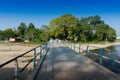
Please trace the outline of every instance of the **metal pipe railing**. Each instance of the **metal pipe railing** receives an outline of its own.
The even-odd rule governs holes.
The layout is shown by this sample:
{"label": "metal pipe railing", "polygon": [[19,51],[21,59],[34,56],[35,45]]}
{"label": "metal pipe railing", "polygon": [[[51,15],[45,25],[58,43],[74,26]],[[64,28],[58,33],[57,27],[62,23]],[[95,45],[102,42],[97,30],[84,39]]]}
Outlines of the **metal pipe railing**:
{"label": "metal pipe railing", "polygon": [[[39,54],[40,55],[39,60],[42,56],[42,54],[43,50],[48,50],[49,44],[50,46],[50,41],[49,41],[44,45],[46,46],[41,46],[41,45],[34,48],[24,53],[13,58],[9,60],[4,63],[0,64],[0,69],[6,65],[10,63],[14,62],[14,66],[15,70],[14,68],[15,72],[13,78],[13,80],[18,80],[19,75],[23,72],[32,61],[34,62],[34,67],[35,67],[37,63],[36,62],[36,58]],[[19,64],[18,59],[30,53],[30,52],[34,51],[34,58],[30,59],[28,63],[20,70],[19,69]],[[37,53],[36,49],[39,48],[39,52]],[[46,52],[47,52],[48,51],[46,51]]]}
{"label": "metal pipe railing", "polygon": [[[104,51],[111,51],[108,49],[102,48],[94,46],[91,46],[83,44],[78,44],[78,46],[74,44],[73,48],[74,46],[73,50],[76,51],[78,50],[78,53],[82,52],[81,51],[85,52],[85,56],[89,56],[87,55],[91,54],[95,55],[99,57],[99,63],[102,64],[103,58],[108,59],[110,58],[108,57],[103,55]],[[94,53],[88,49],[91,47],[95,49],[92,50],[97,49],[101,50],[98,52],[100,53]],[[66,44],[64,45],[70,44],[67,46],[72,49],[72,46],[68,46],[71,44],[73,44],[68,41],[64,42],[62,40],[62,43]],[[112,61],[116,61],[115,62],[120,64],[120,61],[112,58],[114,60]],[[86,49],[82,49],[82,46],[86,46]]]}

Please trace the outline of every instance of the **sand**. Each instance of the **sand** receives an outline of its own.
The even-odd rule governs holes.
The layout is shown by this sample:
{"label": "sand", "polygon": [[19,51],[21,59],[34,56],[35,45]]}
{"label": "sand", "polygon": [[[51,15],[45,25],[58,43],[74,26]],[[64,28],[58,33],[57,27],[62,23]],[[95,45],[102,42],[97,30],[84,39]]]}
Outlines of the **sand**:
{"label": "sand", "polygon": [[[71,45],[70,42],[68,46],[68,43],[65,43],[65,44],[67,47],[70,46],[68,47],[76,51],[77,53],[79,50],[79,45],[81,50],[80,51],[80,52],[84,52],[87,48],[87,45],[88,47],[89,45],[88,50],[92,50],[97,49],[109,47],[109,46],[120,45],[120,42],[117,42],[111,43],[108,42],[104,44],[77,44],[79,43],[75,44],[72,43]],[[74,44],[75,46],[75,47],[74,49]],[[106,50],[107,50],[107,49],[106,48]],[[83,53],[83,55],[84,55],[84,54]]]}
{"label": "sand", "polygon": [[[1,64],[15,57],[28,51],[32,49],[37,46],[39,45],[22,44],[18,43],[0,43],[0,64]],[[15,68],[14,63],[14,61],[10,63],[0,69],[0,80],[11,80],[13,78],[14,72],[14,66]],[[18,59],[17,58],[19,70],[23,68],[29,61],[29,60],[33,58],[34,53],[32,50],[32,52]],[[21,76],[21,80],[25,80],[32,70],[33,68],[33,61],[32,64],[30,64],[24,72],[22,72]],[[5,74],[6,76],[6,77],[4,76]],[[38,52],[38,49],[37,50]]]}
{"label": "sand", "polygon": [[9,44],[6,43],[4,44],[0,44],[0,64],[6,62],[6,61],[15,57],[25,52],[26,52],[31,49],[35,47],[36,46],[38,45],[30,45],[26,44],[14,43],[7,43]]}
{"label": "sand", "polygon": [[[8,43],[2,44],[4,43],[0,44],[0,64],[5,62],[10,59],[14,58],[14,57],[19,55],[25,52],[26,52],[31,49],[39,45],[32,45],[26,44],[14,43],[10,43],[6,44]],[[120,42],[113,42],[115,43],[111,43],[99,44],[82,44],[81,47],[84,51],[85,49],[86,51],[87,45],[89,45],[89,50],[99,48],[104,48],[110,46],[116,45],[120,45]],[[79,47],[79,44],[75,44],[76,47]],[[74,44],[72,44],[72,48],[74,48]],[[70,43],[69,46],[70,47],[71,47]]]}

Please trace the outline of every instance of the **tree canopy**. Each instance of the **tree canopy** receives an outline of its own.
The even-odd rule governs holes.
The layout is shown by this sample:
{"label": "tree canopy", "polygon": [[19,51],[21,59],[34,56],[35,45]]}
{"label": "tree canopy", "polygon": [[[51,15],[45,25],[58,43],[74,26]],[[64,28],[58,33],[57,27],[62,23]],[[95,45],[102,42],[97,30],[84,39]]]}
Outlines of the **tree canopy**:
{"label": "tree canopy", "polygon": [[48,26],[46,25],[41,26],[40,28],[36,28],[33,23],[29,23],[27,26],[26,24],[22,22],[18,25],[17,29],[13,29],[9,28],[5,30],[4,31],[0,30],[0,40],[3,40],[7,38],[7,39],[11,37],[20,37],[24,40],[35,41],[40,42],[44,42],[48,40],[50,38],[55,38],[64,40],[79,41],[85,42],[92,41],[108,41],[116,38],[116,31],[102,20],[101,21],[101,17],[97,15],[93,16],[84,17],[78,18],[70,14],[65,14],[52,20],[50,22]]}
{"label": "tree canopy", "polygon": [[79,19],[80,18],[77,18],[74,16],[70,14],[66,14],[61,16],[57,18],[56,18],[51,21],[49,26],[48,26],[50,30],[49,31],[51,37],[56,38],[62,39],[66,39],[74,41],[103,41],[113,39],[117,38],[116,37],[116,33],[114,29],[108,25],[102,20],[101,19],[98,15],[86,17],[85,18],[83,17]]}

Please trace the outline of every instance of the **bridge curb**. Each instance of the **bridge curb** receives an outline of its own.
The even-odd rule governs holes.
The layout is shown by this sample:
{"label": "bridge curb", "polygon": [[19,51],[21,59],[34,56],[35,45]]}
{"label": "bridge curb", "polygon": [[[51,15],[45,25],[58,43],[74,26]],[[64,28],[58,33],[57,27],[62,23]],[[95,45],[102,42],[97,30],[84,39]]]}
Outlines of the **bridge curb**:
{"label": "bridge curb", "polygon": [[36,76],[36,74],[37,74],[39,70],[42,65],[42,64],[44,61],[47,54],[49,50],[49,47],[48,49],[43,57],[38,61],[37,65],[33,70],[31,74],[29,75],[27,80],[35,80]]}

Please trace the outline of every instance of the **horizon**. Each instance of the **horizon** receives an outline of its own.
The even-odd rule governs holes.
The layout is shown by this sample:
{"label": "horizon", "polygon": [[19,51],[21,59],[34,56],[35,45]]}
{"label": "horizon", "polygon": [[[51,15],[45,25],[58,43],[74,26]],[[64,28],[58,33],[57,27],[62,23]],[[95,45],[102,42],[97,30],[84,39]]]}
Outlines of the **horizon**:
{"label": "horizon", "polygon": [[34,24],[36,28],[40,28],[43,25],[49,25],[49,22],[53,19],[58,17],[64,14],[66,14],[68,13],[73,15],[74,16],[79,18],[84,17],[99,15],[103,21],[111,27],[115,29],[118,37],[119,35],[120,37],[120,21],[120,4],[119,6],[120,1],[118,0],[111,0],[107,1],[101,0],[98,1],[94,0],[69,0],[69,3],[68,1],[60,0],[51,0],[53,1],[47,0],[42,1],[36,0],[23,0],[19,1],[13,0],[12,1],[6,0],[1,0],[0,7],[0,30],[5,30],[7,28],[17,28],[21,22],[24,22],[27,26],[29,23],[33,23]]}

